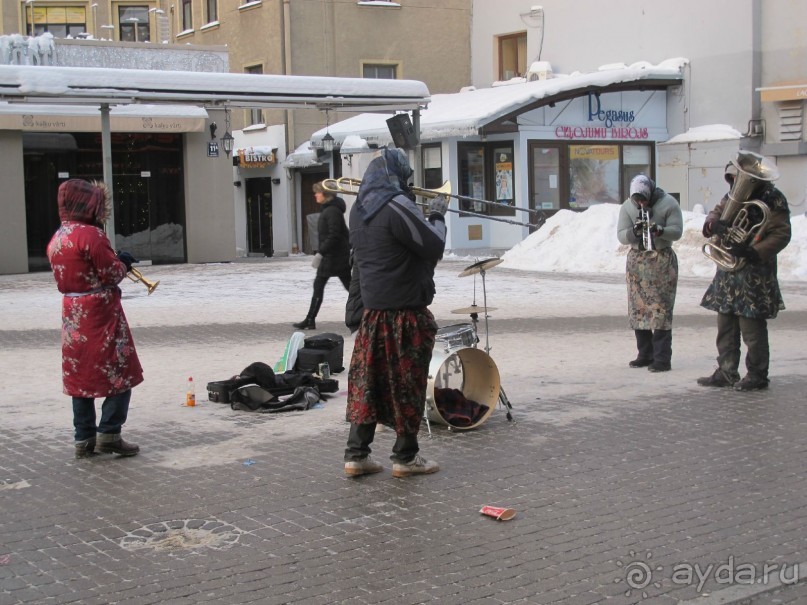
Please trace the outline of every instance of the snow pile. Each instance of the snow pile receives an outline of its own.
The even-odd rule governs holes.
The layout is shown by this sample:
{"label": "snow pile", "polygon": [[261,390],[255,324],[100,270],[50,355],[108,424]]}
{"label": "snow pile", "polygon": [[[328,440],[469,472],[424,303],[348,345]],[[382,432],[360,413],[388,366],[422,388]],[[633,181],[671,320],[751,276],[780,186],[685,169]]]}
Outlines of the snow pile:
{"label": "snow pile", "polygon": [[[583,212],[560,210],[547,221],[545,225],[503,255],[503,267],[523,270],[577,273],[624,273],[626,257],[629,247],[619,244],[616,233],[620,205],[615,204],[599,204],[591,207]],[[703,255],[701,248],[706,241],[701,232],[705,214],[684,211],[684,232],[682,238],[673,245],[678,257],[680,276],[713,276],[716,265]],[[784,279],[807,279],[807,218],[803,215],[791,217],[793,236],[789,245],[779,256],[779,278]]]}

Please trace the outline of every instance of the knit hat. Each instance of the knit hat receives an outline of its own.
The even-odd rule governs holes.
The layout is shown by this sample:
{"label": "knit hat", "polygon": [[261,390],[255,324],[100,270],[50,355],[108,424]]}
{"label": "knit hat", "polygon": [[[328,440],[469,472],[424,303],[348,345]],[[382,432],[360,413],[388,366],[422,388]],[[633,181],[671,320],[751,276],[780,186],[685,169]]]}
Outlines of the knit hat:
{"label": "knit hat", "polygon": [[653,189],[655,188],[655,185],[651,179],[644,175],[637,175],[632,180],[630,186],[630,197],[634,199],[634,196],[641,196],[644,200],[649,201],[651,198]]}

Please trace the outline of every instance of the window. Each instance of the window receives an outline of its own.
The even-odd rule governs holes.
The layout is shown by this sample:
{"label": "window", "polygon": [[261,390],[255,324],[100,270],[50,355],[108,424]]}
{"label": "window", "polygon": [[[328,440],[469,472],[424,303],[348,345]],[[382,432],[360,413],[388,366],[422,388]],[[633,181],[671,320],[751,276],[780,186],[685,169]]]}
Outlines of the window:
{"label": "window", "polygon": [[498,39],[499,71],[498,79],[502,81],[525,75],[527,70],[526,56],[527,48],[527,37],[526,33],[513,34],[515,35],[501,36]]}
{"label": "window", "polygon": [[363,78],[380,79],[397,79],[397,64],[372,64],[368,63],[363,65]]}
{"label": "window", "polygon": [[[262,110],[258,108],[252,108],[249,110],[248,123],[249,125],[260,124],[264,123]],[[244,72],[248,74],[263,74],[263,70],[262,65],[246,66]]]}
{"label": "window", "polygon": [[127,42],[146,42],[150,41],[150,30],[148,6],[121,6],[118,8],[119,28],[119,35],[120,41]]}
{"label": "window", "polygon": [[[515,206],[514,177],[514,154],[512,142],[497,142],[495,143],[458,143],[460,170],[460,195],[470,197],[476,200],[460,200],[460,210],[499,216],[515,216],[514,210],[505,206]],[[496,202],[492,204],[485,201]]]}
{"label": "window", "polygon": [[86,9],[82,6],[70,6],[50,7],[36,6],[32,2],[30,5],[24,4],[27,35],[37,36],[49,31],[56,38],[76,37],[80,34],[86,33]]}
{"label": "window", "polygon": [[192,7],[192,0],[182,0],[182,11],[181,15],[182,23],[182,30],[184,31],[193,30]]}
{"label": "window", "polygon": [[422,145],[423,185],[425,189],[438,189],[443,185],[442,154],[441,156],[442,147],[438,144],[432,145]]}
{"label": "window", "polygon": [[210,23],[218,21],[217,4],[217,0],[206,0],[206,11],[207,23]]}

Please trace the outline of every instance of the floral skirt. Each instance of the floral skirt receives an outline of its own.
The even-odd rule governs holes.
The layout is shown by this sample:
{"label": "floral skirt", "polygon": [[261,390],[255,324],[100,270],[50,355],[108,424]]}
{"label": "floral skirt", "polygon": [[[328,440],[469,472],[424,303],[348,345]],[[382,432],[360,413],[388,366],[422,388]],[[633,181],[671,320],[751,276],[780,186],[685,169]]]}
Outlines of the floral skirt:
{"label": "floral skirt", "polygon": [[427,308],[399,310],[365,310],[355,340],[348,376],[347,421],[356,424],[381,423],[394,429],[397,434],[417,435],[423,418],[429,369],[437,328],[433,315]]}
{"label": "floral skirt", "polygon": [[631,249],[628,254],[626,268],[626,276],[628,295],[629,324],[632,330],[672,330],[673,310],[677,291],[678,269],[677,257],[673,249],[669,247],[654,251],[642,251]]}

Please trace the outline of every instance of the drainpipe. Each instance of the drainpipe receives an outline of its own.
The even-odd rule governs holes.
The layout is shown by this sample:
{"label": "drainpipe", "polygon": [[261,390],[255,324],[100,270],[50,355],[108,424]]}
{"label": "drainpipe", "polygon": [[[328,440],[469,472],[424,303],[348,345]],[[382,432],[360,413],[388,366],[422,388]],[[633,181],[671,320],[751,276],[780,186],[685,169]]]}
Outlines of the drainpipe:
{"label": "drainpipe", "polygon": [[[290,39],[291,35],[290,22],[290,0],[282,0],[281,8],[283,28],[281,33],[282,41],[282,47],[283,75],[292,75]],[[288,193],[291,229],[291,253],[296,255],[300,251],[298,240],[297,199],[294,175],[289,169],[287,173],[289,181]],[[286,149],[287,155],[295,150],[294,143],[294,110],[286,109]]]}

